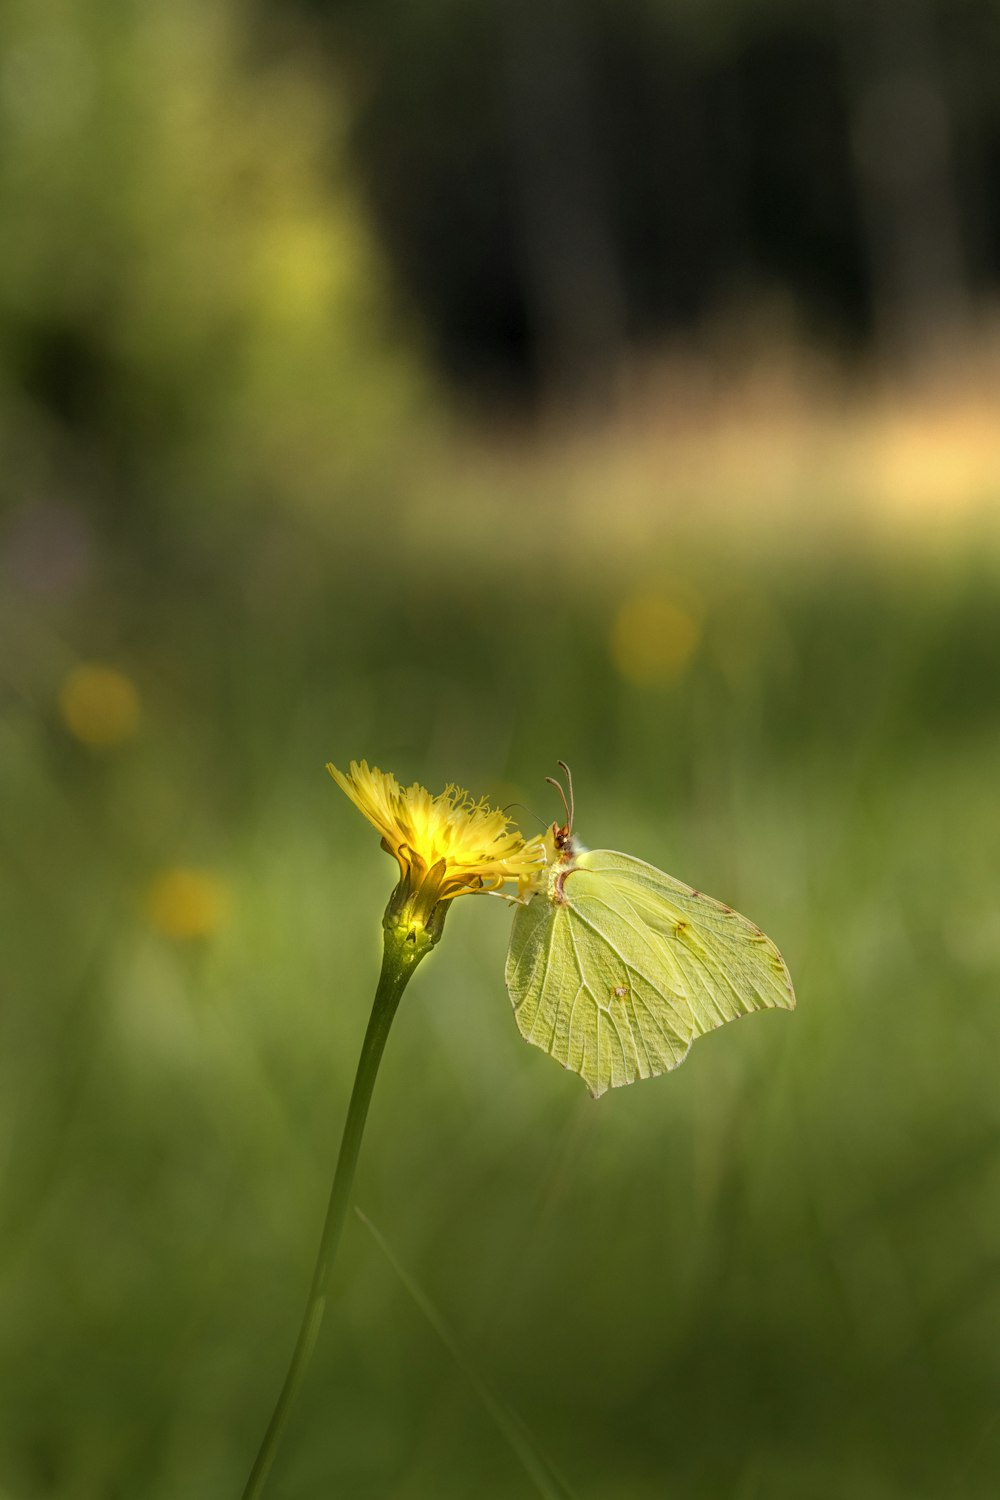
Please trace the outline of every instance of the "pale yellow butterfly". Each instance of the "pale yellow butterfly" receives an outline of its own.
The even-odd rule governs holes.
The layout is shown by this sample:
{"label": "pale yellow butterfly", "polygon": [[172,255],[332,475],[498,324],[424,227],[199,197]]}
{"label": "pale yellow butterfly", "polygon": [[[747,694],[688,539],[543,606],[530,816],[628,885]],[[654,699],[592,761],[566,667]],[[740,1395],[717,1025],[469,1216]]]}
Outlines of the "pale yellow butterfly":
{"label": "pale yellow butterfly", "polygon": [[568,779],[568,796],[559,783],[547,778],[560,792],[567,815],[564,824],[553,824],[545,840],[549,858],[532,894],[516,910],[506,965],[506,982],[521,1035],[583,1078],[595,1098],[607,1090],[668,1071],[683,1061],[693,1040],[727,1021],[766,1008],[794,1009],[795,997],[788,970],[776,946],[757,926],[729,907],[632,856],[606,850],[586,851],[573,834],[573,791],[568,766],[559,762]]}

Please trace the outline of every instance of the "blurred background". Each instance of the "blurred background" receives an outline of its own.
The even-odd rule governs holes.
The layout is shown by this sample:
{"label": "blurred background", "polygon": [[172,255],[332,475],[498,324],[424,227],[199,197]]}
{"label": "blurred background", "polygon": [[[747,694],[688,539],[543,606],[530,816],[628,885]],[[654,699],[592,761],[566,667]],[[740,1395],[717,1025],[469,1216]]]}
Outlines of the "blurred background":
{"label": "blurred background", "polygon": [[[281,1379],[304,1298],[378,961],[379,923],[395,867],[322,768],[363,756],[400,776],[516,802],[527,833],[560,811],[543,780],[561,756],[574,767],[580,836],[642,857],[746,910],[786,952],[800,1005],[709,1036],[675,1075],[591,1101],[581,1083],[519,1040],[502,981],[509,917],[498,901],[462,901],[401,1009],[375,1096],[356,1197],[487,1380],[516,1407],[579,1500],[986,1500],[1000,1485],[1000,907],[997,900],[1000,581],[1000,4],[991,0],[197,0],[4,0],[0,12],[0,1255],[0,1496],[7,1500],[238,1495]],[[529,1496],[530,1482],[377,1244],[351,1223],[325,1328],[270,1489],[277,1500],[336,1493],[365,1500]]]}

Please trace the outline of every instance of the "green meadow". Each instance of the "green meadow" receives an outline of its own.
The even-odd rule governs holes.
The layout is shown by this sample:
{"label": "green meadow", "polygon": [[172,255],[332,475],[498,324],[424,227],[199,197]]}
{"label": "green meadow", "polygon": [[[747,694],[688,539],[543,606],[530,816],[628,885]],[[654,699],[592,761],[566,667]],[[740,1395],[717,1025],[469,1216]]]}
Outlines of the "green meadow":
{"label": "green meadow", "polygon": [[[992,1496],[997,1477],[998,1133],[997,697],[993,690],[1000,619],[996,564],[982,547],[887,562],[858,550],[795,556],[679,542],[607,568],[596,555],[533,555],[527,517],[463,556],[459,492],[447,541],[369,537],[277,509],[205,542],[189,530],[151,566],[129,548],[103,557],[98,582],[70,607],[7,602],[3,767],[2,1208],[0,1490],[7,1498],[238,1494],[280,1381],[303,1302],[351,1080],[377,970],[380,917],[396,868],[322,766],[360,756],[437,791],[451,779],[508,804],[526,832],[559,812],[544,779],[560,756],[573,767],[581,838],[641,856],[749,912],[782,946],[797,986],[798,1011],[754,1016],[699,1041],[677,1073],[591,1100],[582,1084],[519,1039],[502,980],[510,910],[495,898],[462,899],[404,999],[379,1080],[354,1196],[481,1378],[515,1412],[579,1499]],[[349,1223],[322,1336],[272,1479],[274,1496],[528,1496],[533,1486],[467,1378],[366,1228]],[[112,663],[136,695],[121,723],[105,687],[71,729],[65,680],[77,656]]]}

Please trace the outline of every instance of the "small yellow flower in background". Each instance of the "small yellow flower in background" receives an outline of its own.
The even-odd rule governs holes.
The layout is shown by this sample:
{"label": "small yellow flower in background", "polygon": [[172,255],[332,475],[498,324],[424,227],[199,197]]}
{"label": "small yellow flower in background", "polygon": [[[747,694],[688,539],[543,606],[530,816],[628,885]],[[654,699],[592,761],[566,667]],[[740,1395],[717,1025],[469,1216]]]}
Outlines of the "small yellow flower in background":
{"label": "small yellow flower in background", "polygon": [[624,678],[642,687],[666,687],[678,681],[702,638],[700,612],[693,602],[666,592],[641,592],[629,596],[621,605],[612,625],[609,649],[615,666]]}
{"label": "small yellow flower in background", "polygon": [[118,669],[101,663],[84,663],[74,669],[62,683],[59,694],[59,706],[64,723],[73,736],[87,746],[97,749],[113,748],[134,736],[139,726],[140,704],[137,690],[131,679]]}
{"label": "small yellow flower in background", "polygon": [[346,775],[329,763],[328,772],[380,834],[383,848],[398,860],[402,880],[411,896],[409,914],[414,923],[423,924],[436,904],[461,894],[498,889],[508,882],[516,882],[520,890],[529,885],[546,860],[541,836],[526,842],[505,814],[452,785],[435,797],[417,783],[403,789],[392,774],[352,761]]}
{"label": "small yellow flower in background", "polygon": [[210,871],[186,867],[174,867],[161,872],[147,887],[143,901],[144,914],[150,926],[161,935],[180,941],[210,937],[223,926],[228,916],[231,904],[229,888],[224,880]]}

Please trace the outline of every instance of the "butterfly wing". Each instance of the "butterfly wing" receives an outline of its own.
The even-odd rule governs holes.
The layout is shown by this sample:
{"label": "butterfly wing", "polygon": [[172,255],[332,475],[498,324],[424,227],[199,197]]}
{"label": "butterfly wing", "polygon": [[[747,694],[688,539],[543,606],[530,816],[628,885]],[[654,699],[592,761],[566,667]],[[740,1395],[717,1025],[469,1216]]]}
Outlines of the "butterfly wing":
{"label": "butterfly wing", "polygon": [[[611,851],[602,850],[583,853],[576,864],[597,880],[603,893],[614,892],[615,901],[632,914],[656,940],[666,966],[668,982],[683,994],[692,1014],[695,1035],[702,1035],[729,1020],[764,1008],[795,1008],[795,998],[790,976],[778,948],[756,925],[728,906],[637,859]],[[574,900],[575,871],[564,883],[568,896]]]}
{"label": "butterfly wing", "polygon": [[[685,1058],[693,1033],[692,1017],[681,993],[670,984],[657,937],[632,918],[623,920],[601,900],[602,878],[575,872],[566,883],[566,901],[559,904],[540,892],[516,911],[506,966],[506,981],[521,1034],[571,1070],[580,1074],[595,1097],[611,1088],[668,1071]],[[570,894],[570,884],[580,881],[579,888]]]}
{"label": "butterfly wing", "polygon": [[778,949],[758,928],[730,908],[639,860],[611,851],[592,851],[580,855],[562,881],[562,902],[540,892],[516,912],[505,977],[521,1035],[582,1076],[596,1098],[607,1089],[670,1070],[683,1060],[692,1039],[729,1020],[762,1008],[795,1007],[791,981]]}

